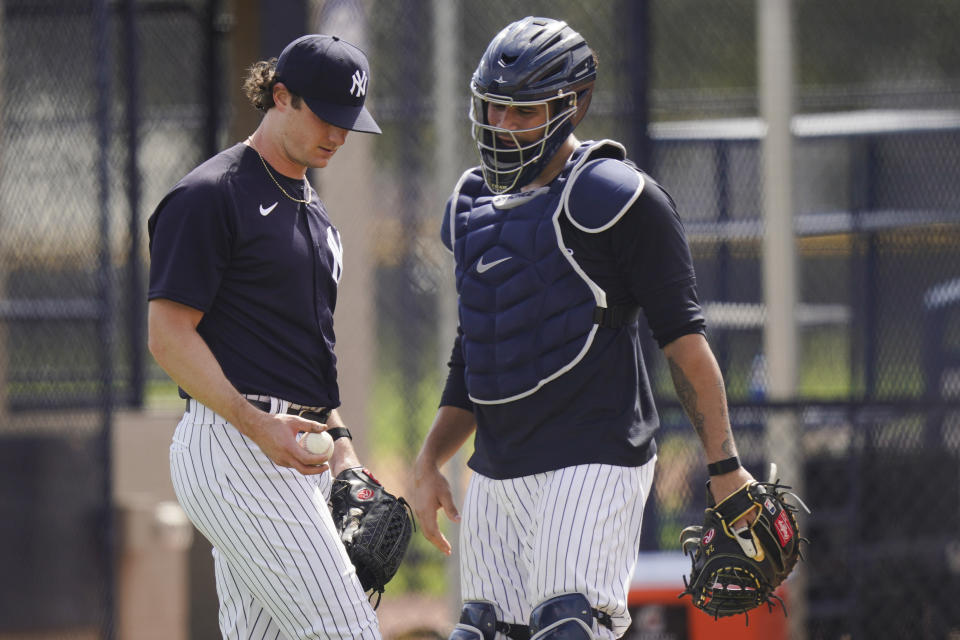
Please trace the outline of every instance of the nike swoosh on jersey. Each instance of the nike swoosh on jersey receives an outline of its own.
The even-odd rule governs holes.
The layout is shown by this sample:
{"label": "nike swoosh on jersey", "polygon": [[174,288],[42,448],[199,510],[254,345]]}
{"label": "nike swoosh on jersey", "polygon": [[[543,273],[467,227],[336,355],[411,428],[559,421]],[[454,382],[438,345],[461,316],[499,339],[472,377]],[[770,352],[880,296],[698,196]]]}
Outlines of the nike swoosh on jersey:
{"label": "nike swoosh on jersey", "polygon": [[483,263],[483,256],[477,261],[476,269],[477,273],[483,273],[487,271],[497,265],[511,259],[512,256],[508,256],[488,263]]}
{"label": "nike swoosh on jersey", "polygon": [[265,208],[262,204],[259,207],[259,211],[262,216],[266,216],[270,214],[275,207],[277,206],[278,202],[274,202],[271,206]]}

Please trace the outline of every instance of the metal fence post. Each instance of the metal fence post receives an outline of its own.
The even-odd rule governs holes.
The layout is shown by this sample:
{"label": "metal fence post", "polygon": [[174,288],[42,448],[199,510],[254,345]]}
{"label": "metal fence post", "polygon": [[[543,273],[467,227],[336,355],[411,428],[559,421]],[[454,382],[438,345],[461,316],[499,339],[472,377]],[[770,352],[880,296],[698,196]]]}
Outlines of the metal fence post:
{"label": "metal fence post", "polygon": [[145,290],[143,280],[143,267],[140,254],[142,239],[142,226],[140,217],[141,191],[141,177],[138,164],[140,115],[139,68],[141,64],[139,54],[139,38],[136,30],[138,13],[136,7],[136,0],[124,0],[123,7],[124,74],[126,89],[125,115],[127,155],[127,200],[129,212],[128,227],[130,236],[127,263],[127,293],[126,297],[128,334],[127,339],[129,354],[129,405],[138,408],[143,407],[145,379]]}
{"label": "metal fence post", "polygon": [[[792,119],[794,111],[794,63],[791,0],[757,0],[758,62],[760,109],[765,125],[765,133],[762,138],[763,268],[763,298],[765,305],[764,350],[768,371],[767,396],[773,402],[793,401],[798,391],[798,336],[797,317],[798,285],[794,213],[795,205]],[[766,427],[766,460],[778,464],[783,478],[799,492],[803,492],[804,456],[798,431],[802,428],[796,409],[768,409]],[[789,596],[791,611],[789,628],[792,640],[804,639],[806,619],[804,568],[799,566],[793,577]]]}
{"label": "metal fence post", "polygon": [[[99,252],[97,285],[100,309],[98,324],[100,359],[100,407],[102,414],[102,425],[99,433],[103,468],[109,470],[112,462],[112,449],[111,445],[114,401],[114,372],[113,365],[115,285],[111,255],[110,190],[110,167],[109,154],[111,138],[112,73],[113,59],[110,38],[111,13],[106,0],[97,0],[93,6],[92,17],[96,43],[94,52],[97,90],[96,123],[98,149],[97,166],[100,247]],[[113,509],[113,490],[111,474],[108,470],[104,474],[101,515],[102,549],[105,565],[109,568],[105,575],[104,596],[105,604],[103,637],[109,640],[115,637],[115,576],[116,536]]]}

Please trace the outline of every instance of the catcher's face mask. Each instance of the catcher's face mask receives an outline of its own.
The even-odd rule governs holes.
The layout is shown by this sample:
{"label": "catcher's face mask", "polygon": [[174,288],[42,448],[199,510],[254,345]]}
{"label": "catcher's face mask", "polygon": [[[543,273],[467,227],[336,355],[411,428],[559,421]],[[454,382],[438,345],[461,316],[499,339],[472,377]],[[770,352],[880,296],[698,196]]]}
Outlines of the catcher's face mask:
{"label": "catcher's face mask", "polygon": [[[575,93],[560,93],[550,100],[519,102],[506,97],[480,93],[472,86],[473,94],[470,113],[472,134],[480,154],[484,179],[492,192],[505,193],[528,184],[538,176],[571,129],[567,124],[577,111],[577,97]],[[510,127],[507,118],[533,125],[525,128]]]}

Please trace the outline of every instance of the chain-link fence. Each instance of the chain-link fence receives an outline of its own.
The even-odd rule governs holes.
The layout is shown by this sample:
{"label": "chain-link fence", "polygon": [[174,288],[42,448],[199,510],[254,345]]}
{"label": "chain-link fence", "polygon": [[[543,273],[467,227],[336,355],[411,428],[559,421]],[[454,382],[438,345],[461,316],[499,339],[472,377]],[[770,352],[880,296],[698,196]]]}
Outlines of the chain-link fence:
{"label": "chain-link fence", "polygon": [[[600,55],[600,80],[580,139],[615,138],[674,196],[690,238],[712,345],[723,370],[741,454],[757,476],[772,459],[764,433],[772,413],[786,411],[796,426],[797,449],[775,453],[800,462],[804,500],[810,505],[805,627],[809,638],[945,638],[960,632],[960,537],[960,405],[960,111],[960,5],[952,0],[794,1],[799,115],[795,121],[798,390],[790,402],[767,400],[762,259],[761,124],[758,120],[755,0],[577,1],[318,0],[310,3],[308,32],[347,22],[364,32],[372,67],[370,107],[385,132],[372,143],[374,162],[366,181],[377,205],[369,211],[373,377],[366,405],[369,465],[396,469],[400,484],[436,409],[455,319],[451,266],[437,236],[442,205],[460,172],[477,162],[466,120],[469,76],[490,38],[509,21],[536,14],[566,19]],[[0,417],[4,576],[0,583],[0,633],[56,629],[112,637],[114,588],[109,432],[112,407],[133,404],[171,384],[145,352],[142,323],[146,254],[142,223],[167,189],[224,139],[227,127],[212,99],[238,80],[213,64],[231,36],[231,4],[212,2],[6,0],[2,5],[2,103],[0,107],[0,322],[2,410]],[[657,479],[645,522],[644,549],[676,551],[678,529],[699,519],[705,474],[700,448],[676,401],[662,357],[654,347],[646,351],[663,423]],[[446,560],[418,537],[391,591],[443,596],[454,589]]]}
{"label": "chain-link fence", "polygon": [[3,78],[0,159],[0,264],[3,401],[0,405],[0,518],[3,576],[0,594],[0,632],[33,628],[40,619],[54,627],[108,629],[114,596],[111,571],[112,531],[108,461],[109,412],[112,378],[112,262],[103,236],[110,231],[108,218],[103,215],[110,163],[105,139],[108,104],[100,100],[112,61],[95,43],[102,42],[105,14],[68,6],[55,10],[37,3],[7,2],[4,7],[2,49]]}
{"label": "chain-link fence", "polygon": [[[581,138],[614,137],[637,149],[637,77],[649,74],[650,150],[645,168],[673,194],[690,237],[711,341],[725,376],[737,438],[749,468],[760,478],[772,458],[764,431],[773,407],[787,410],[798,432],[797,449],[774,454],[799,462],[804,497],[811,506],[806,626],[810,638],[940,638],[960,630],[960,619],[949,604],[957,594],[958,453],[956,439],[956,329],[960,192],[954,179],[960,159],[960,47],[944,34],[943,25],[960,20],[957,6],[940,0],[909,7],[896,3],[795,2],[798,70],[795,164],[798,291],[798,388],[791,402],[770,404],[766,396],[762,255],[761,124],[757,118],[756,2],[649,2],[650,66],[634,58],[645,24],[637,22],[636,2],[457,3],[456,56],[440,63],[457,67],[458,135],[455,143],[436,138],[435,63],[423,63],[438,46],[430,11],[421,2],[395,3],[369,13],[374,61],[380,61],[376,103],[385,128],[417,139],[420,148],[380,141],[382,148],[402,154],[386,165],[407,178],[416,165],[415,185],[404,184],[404,229],[412,241],[395,247],[417,257],[382,262],[377,317],[381,344],[403,345],[404,352],[380,349],[381,379],[406,379],[406,392],[389,382],[377,388],[398,401],[380,429],[401,424],[412,437],[429,426],[439,389],[435,338],[449,332],[438,321],[452,302],[444,252],[436,252],[437,222],[446,193],[435,178],[447,171],[439,146],[452,144],[459,170],[477,163],[466,125],[467,81],[489,38],[511,20],[536,13],[567,19],[600,54],[600,77],[590,115],[578,131]],[[676,401],[663,359],[654,347],[647,352],[664,424],[657,480],[643,535],[646,550],[676,550],[679,529],[699,519],[706,476],[699,446]],[[381,233],[394,230],[398,212],[384,208]],[[417,353],[428,373],[406,378]],[[923,625],[898,615],[905,609],[915,611]],[[426,545],[416,567],[433,561]],[[409,108],[412,84],[422,107]],[[397,48],[397,42],[412,39],[417,46]],[[923,491],[924,486],[945,486],[944,491]]]}
{"label": "chain-link fence", "polygon": [[[202,2],[157,3],[6,0],[0,4],[0,65],[3,79],[0,91],[0,378],[0,567],[0,636],[116,637],[120,540],[112,474],[112,427],[115,406],[141,403],[145,373],[142,224],[140,202],[158,200],[162,191],[201,157],[202,67],[194,63],[205,42]],[[143,187],[141,170],[152,177]]]}

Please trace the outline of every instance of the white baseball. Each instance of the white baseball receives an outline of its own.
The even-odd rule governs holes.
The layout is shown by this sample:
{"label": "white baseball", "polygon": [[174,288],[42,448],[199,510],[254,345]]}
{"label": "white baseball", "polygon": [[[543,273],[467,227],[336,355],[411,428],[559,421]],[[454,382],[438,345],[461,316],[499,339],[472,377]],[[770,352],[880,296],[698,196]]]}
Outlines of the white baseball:
{"label": "white baseball", "polygon": [[327,457],[333,454],[334,447],[334,442],[331,436],[325,432],[316,433],[310,432],[305,435],[302,439],[302,443],[309,452]]}

